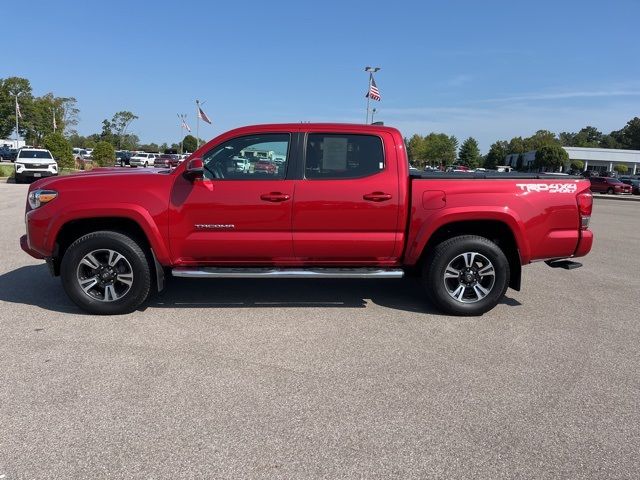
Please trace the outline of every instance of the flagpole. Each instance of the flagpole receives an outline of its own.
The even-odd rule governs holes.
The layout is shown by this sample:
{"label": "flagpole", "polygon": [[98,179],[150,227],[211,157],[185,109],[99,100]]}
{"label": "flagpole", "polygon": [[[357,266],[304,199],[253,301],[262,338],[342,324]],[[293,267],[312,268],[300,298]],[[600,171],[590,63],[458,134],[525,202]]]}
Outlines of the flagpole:
{"label": "flagpole", "polygon": [[370,92],[371,84],[372,74],[370,71],[369,82],[367,92],[367,100],[366,117],[365,124],[369,124],[369,118],[370,98]]}
{"label": "flagpole", "polygon": [[16,143],[15,148],[18,149],[19,133],[19,124],[18,115],[19,111],[18,102],[18,97],[22,92],[15,94],[15,108],[16,128]]}
{"label": "flagpole", "polygon": [[369,73],[369,81],[367,93],[366,98],[367,96],[367,104],[366,117],[365,124],[369,123],[370,99],[370,97],[371,87],[373,79],[373,73],[374,73],[380,70],[380,67],[375,67],[367,66],[364,71]]}
{"label": "flagpole", "polygon": [[181,120],[180,127],[181,132],[180,133],[180,154],[183,154],[183,133],[184,128],[183,127],[182,118],[180,114],[177,114],[178,118],[182,119]]}
{"label": "flagpole", "polygon": [[53,121],[53,132],[56,133],[57,126],[56,123],[55,115],[56,113],[55,106],[52,107]]}
{"label": "flagpole", "polygon": [[196,114],[196,132],[197,148],[199,148],[199,121],[200,116],[199,108],[200,110],[199,104],[199,100],[196,100],[197,111]]}

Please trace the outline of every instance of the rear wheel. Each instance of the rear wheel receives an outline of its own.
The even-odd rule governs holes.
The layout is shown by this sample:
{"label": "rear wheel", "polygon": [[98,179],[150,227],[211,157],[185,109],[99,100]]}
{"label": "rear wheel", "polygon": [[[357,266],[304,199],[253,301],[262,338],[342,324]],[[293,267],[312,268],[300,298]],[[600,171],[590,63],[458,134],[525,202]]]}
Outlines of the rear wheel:
{"label": "rear wheel", "polygon": [[93,314],[121,314],[133,312],[148,298],[151,286],[151,270],[148,258],[139,244],[131,238],[120,233],[109,231],[99,231],[85,235],[74,242],[65,252],[61,265],[61,274],[63,286],[70,299],[84,310]]}
{"label": "rear wheel", "polygon": [[611,188],[609,188],[606,193],[609,194],[613,194],[614,192],[615,191]]}
{"label": "rear wheel", "polygon": [[493,242],[483,237],[470,235],[464,235],[451,238],[437,245],[424,264],[423,280],[429,299],[441,310],[450,314],[467,316],[480,315],[492,309],[503,297],[508,287],[510,272],[508,260],[502,250]]}

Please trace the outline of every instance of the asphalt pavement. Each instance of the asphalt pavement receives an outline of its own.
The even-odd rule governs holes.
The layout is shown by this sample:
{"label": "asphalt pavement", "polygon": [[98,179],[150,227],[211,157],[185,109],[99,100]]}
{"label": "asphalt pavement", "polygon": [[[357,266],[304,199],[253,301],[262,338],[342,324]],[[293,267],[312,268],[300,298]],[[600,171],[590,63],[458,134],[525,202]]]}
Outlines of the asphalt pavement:
{"label": "asphalt pavement", "polygon": [[638,478],[640,470],[640,262],[640,204],[633,202],[596,202],[592,222],[596,241],[582,268],[568,271],[535,264],[523,268],[523,292],[509,290],[505,302],[480,318],[458,318],[439,314],[427,303],[417,280],[211,280],[171,279],[167,289],[140,311],[120,317],[94,317],[81,313],[67,298],[58,279],[50,277],[44,264],[25,255],[17,243],[24,230],[25,185],[0,184],[0,476],[1,480],[55,478],[287,478],[490,478]]}

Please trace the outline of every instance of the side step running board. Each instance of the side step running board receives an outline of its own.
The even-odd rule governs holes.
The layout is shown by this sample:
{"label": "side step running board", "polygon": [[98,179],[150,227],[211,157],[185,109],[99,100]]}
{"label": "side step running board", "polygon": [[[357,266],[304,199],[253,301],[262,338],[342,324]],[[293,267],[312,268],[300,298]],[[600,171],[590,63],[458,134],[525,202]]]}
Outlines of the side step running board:
{"label": "side step running board", "polygon": [[546,264],[552,268],[561,268],[569,270],[577,268],[582,267],[581,263],[568,260],[553,260],[545,261]]}
{"label": "side step running board", "polygon": [[402,278],[404,274],[404,270],[398,269],[356,268],[311,268],[307,269],[293,268],[236,268],[214,267],[186,268],[180,267],[172,269],[172,275],[177,277],[196,278],[318,278],[342,278],[346,279],[367,278]]}

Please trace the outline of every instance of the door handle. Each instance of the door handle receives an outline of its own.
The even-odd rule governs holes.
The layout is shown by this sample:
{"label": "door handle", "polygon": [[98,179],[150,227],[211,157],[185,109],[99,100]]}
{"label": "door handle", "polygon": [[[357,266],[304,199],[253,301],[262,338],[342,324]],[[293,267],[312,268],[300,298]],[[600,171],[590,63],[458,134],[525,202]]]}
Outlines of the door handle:
{"label": "door handle", "polygon": [[272,192],[264,194],[260,195],[261,200],[271,202],[281,202],[286,201],[290,199],[290,195],[279,192]]}
{"label": "door handle", "polygon": [[389,200],[393,197],[391,196],[393,195],[382,192],[374,192],[367,194],[363,195],[363,199],[369,201],[377,202],[381,202]]}

